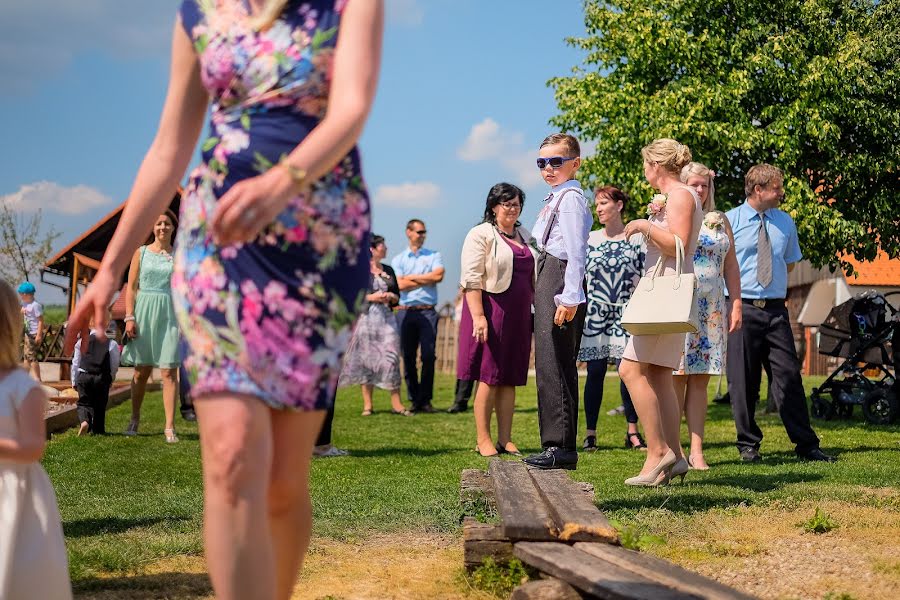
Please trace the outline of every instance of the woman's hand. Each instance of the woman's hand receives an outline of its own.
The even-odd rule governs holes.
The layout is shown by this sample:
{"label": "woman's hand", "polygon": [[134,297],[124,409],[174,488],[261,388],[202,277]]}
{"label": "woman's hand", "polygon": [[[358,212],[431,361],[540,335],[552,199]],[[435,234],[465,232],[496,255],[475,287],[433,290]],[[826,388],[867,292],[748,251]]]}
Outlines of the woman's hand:
{"label": "woman's hand", "polygon": [[[105,333],[108,324],[109,306],[111,305],[113,296],[118,289],[115,278],[106,271],[101,270],[96,275],[84,294],[78,301],[66,324],[66,334],[64,350],[67,355],[72,353],[79,334],[84,341],[90,338],[90,322],[92,317],[99,339],[106,339]],[[88,343],[82,345],[83,354],[88,351]]]}
{"label": "woman's hand", "polygon": [[637,219],[631,221],[625,226],[624,233],[626,239],[627,239],[634,235],[639,234],[646,235],[650,227],[650,222],[646,219]]}
{"label": "woman's hand", "polygon": [[731,302],[731,309],[729,317],[729,333],[733,333],[741,329],[742,325],[742,303],[739,299]]}
{"label": "woman's hand", "polygon": [[473,338],[478,342],[486,342],[488,334],[488,325],[486,317],[483,315],[478,316],[473,316]]}
{"label": "woman's hand", "polygon": [[136,321],[130,319],[125,326],[125,333],[129,339],[137,339],[138,335],[137,327],[136,325]]}
{"label": "woman's hand", "polygon": [[558,326],[562,327],[565,323],[573,320],[577,311],[578,306],[569,306],[560,305],[557,308],[554,318],[554,323]]}
{"label": "woman's hand", "polygon": [[211,227],[214,240],[221,246],[250,241],[256,238],[263,229],[274,221],[277,216],[299,192],[295,183],[286,169],[276,165],[263,174],[237,182],[220,199],[212,218]]}

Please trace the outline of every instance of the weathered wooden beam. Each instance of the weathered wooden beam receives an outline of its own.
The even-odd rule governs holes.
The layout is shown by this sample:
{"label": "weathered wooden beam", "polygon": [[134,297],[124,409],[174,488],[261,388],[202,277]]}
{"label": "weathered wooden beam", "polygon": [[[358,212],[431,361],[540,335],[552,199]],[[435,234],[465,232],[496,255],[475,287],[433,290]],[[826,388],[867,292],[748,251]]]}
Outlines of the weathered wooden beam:
{"label": "weathered wooden beam", "polygon": [[489,464],[489,472],[493,481],[497,508],[501,518],[504,535],[513,541],[524,540],[551,541],[556,539],[556,531],[554,523],[524,464],[519,461],[505,461],[498,459],[492,459]]}
{"label": "weathered wooden beam", "polygon": [[490,504],[495,504],[493,484],[491,479],[487,472],[477,469],[464,469],[461,473],[460,496],[460,502],[464,505],[469,502],[482,498]]}
{"label": "weathered wooden beam", "polygon": [[515,588],[510,596],[510,600],[582,600],[583,596],[577,590],[567,583],[559,579],[553,578],[530,581]]}
{"label": "weathered wooden beam", "polygon": [[508,563],[513,557],[513,544],[503,534],[501,526],[496,524],[481,523],[470,517],[464,517],[463,525],[464,566],[469,570],[476,568],[482,564],[489,557],[499,564]]}
{"label": "weathered wooden beam", "polygon": [[734,589],[716,581],[657,557],[619,547],[593,543],[575,543],[574,548],[613,564],[688,594],[692,594],[708,600],[753,600],[753,596]]}
{"label": "weathered wooden beam", "polygon": [[555,522],[558,537],[562,541],[604,542],[614,544],[620,543],[618,533],[611,525],[605,516],[584,493],[574,481],[563,470],[531,470],[530,474],[551,516]]}
{"label": "weathered wooden beam", "polygon": [[585,593],[609,600],[697,600],[699,596],[674,589],[570,546],[562,543],[530,542],[519,542],[514,545],[514,555],[524,562],[552,576],[563,580]]}

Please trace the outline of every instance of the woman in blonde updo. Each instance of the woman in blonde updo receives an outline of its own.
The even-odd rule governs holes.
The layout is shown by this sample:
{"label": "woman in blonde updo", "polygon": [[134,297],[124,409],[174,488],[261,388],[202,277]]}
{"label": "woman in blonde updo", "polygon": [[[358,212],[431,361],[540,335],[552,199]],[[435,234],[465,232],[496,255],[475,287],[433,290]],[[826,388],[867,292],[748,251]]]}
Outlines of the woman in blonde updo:
{"label": "woman in blonde updo", "polygon": [[[625,481],[626,485],[655,486],[667,484],[674,475],[684,477],[689,468],[681,449],[679,438],[680,411],[673,381],[673,370],[678,367],[685,343],[685,334],[631,336],[626,346],[619,372],[631,395],[640,420],[644,425],[648,453],[640,474]],[[675,140],[665,138],[656,140],[642,149],[644,173],[649,184],[659,191],[648,207],[649,219],[640,219],[629,222],[625,230],[626,237],[639,233],[648,241],[645,265],[649,270],[662,255],[664,275],[675,273],[676,236],[682,240],[685,251],[684,272],[693,272],[692,260],[703,216],[700,199],[695,190],[680,182],[681,169],[692,159],[690,149]]]}

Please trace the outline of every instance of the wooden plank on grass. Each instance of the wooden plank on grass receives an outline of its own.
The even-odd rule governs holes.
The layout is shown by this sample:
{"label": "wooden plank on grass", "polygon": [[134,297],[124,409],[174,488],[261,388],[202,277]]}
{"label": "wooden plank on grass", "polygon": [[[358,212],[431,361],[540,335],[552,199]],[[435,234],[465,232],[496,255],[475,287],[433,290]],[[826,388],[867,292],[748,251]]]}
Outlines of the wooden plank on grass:
{"label": "wooden plank on grass", "polygon": [[461,505],[467,503],[482,497],[490,504],[494,504],[494,492],[491,479],[487,472],[477,469],[463,469],[461,473],[460,498]]}
{"label": "wooden plank on grass", "polygon": [[498,459],[492,459],[489,464],[489,473],[493,480],[497,508],[501,517],[504,536],[514,541],[525,540],[547,541],[555,539],[556,530],[553,521],[524,464],[519,461],[505,461]]}
{"label": "wooden plank on grass", "polygon": [[567,583],[561,580],[554,578],[547,579],[530,581],[515,588],[510,596],[510,600],[582,600],[583,595]]}
{"label": "wooden plank on grass", "polygon": [[752,600],[754,597],[694,572],[682,568],[672,563],[650,555],[619,547],[593,543],[575,543],[574,548],[581,551],[673,588],[710,600]]}
{"label": "wooden plank on grass", "polygon": [[465,517],[463,521],[464,566],[470,570],[478,567],[489,557],[499,564],[507,564],[513,557],[513,547],[511,542],[504,536],[500,525],[484,523],[479,522],[470,517]]}
{"label": "wooden plank on grass", "polygon": [[566,541],[601,542],[616,544],[620,541],[617,533],[605,516],[584,493],[580,487],[563,470],[531,470],[530,474],[555,523],[559,540]]}
{"label": "wooden plank on grass", "polygon": [[514,545],[514,554],[522,561],[552,576],[563,580],[582,591],[606,600],[696,600],[701,597],[672,588],[565,544],[541,542],[519,542]]}

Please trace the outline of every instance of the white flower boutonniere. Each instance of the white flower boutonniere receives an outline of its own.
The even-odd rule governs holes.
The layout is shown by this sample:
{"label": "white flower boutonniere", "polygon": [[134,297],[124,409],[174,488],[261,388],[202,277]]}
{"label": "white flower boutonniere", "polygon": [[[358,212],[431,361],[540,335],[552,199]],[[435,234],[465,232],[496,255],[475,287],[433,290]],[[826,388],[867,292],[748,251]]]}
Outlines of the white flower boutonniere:
{"label": "white flower boutonniere", "polygon": [[657,215],[662,212],[665,208],[667,201],[667,196],[663,194],[657,194],[653,196],[653,197],[647,207],[647,215],[652,217]]}
{"label": "white flower boutonniere", "polygon": [[724,216],[721,212],[715,211],[711,211],[704,216],[703,223],[707,228],[715,230],[720,229],[724,227]]}

